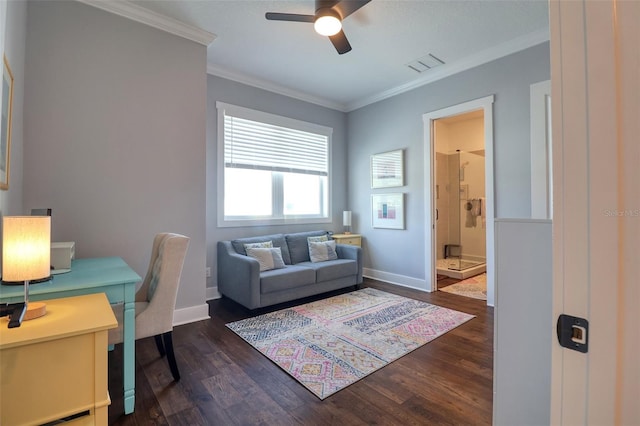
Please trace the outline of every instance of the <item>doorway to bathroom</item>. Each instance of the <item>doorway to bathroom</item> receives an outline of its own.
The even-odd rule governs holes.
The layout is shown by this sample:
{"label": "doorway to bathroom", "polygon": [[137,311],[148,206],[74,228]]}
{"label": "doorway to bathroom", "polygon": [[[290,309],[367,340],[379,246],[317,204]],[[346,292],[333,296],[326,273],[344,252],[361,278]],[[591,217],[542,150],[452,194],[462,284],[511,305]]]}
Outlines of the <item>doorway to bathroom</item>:
{"label": "doorway to bathroom", "polygon": [[427,189],[426,200],[426,213],[431,215],[431,226],[426,230],[427,278],[431,278],[431,291],[438,291],[438,277],[445,279],[440,282],[447,285],[460,280],[475,279],[486,284],[487,305],[494,306],[493,171],[493,142],[492,113],[493,95],[424,115]]}
{"label": "doorway to bathroom", "polygon": [[436,120],[434,124],[436,137],[435,142],[436,227],[435,231],[436,245],[436,271],[439,285],[441,276],[463,280],[486,272],[486,223],[485,158],[483,122],[483,111],[476,111]]}

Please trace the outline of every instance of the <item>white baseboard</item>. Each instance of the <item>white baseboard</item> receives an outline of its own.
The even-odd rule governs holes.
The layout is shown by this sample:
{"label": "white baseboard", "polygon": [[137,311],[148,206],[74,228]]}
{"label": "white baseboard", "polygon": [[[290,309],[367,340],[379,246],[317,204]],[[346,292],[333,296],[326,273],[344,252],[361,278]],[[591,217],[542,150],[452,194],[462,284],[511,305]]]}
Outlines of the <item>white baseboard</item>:
{"label": "white baseboard", "polygon": [[373,279],[393,284],[411,288],[427,292],[431,292],[430,291],[425,280],[392,273],[367,268],[363,268],[363,276]]}
{"label": "white baseboard", "polygon": [[205,303],[206,304],[179,309],[174,310],[173,325],[175,326],[185,324],[202,320],[210,319],[209,313],[209,305]]}

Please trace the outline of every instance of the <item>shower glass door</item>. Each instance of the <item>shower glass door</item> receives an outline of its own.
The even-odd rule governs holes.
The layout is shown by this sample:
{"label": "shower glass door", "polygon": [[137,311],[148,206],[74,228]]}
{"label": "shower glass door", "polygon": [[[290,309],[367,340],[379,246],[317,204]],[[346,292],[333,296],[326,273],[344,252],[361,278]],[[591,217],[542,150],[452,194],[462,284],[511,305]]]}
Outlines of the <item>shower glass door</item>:
{"label": "shower glass door", "polygon": [[461,151],[456,154],[458,165],[457,169],[458,207],[458,239],[460,248],[459,255],[450,260],[449,269],[464,270],[483,263],[486,255],[486,235],[484,218],[485,200],[485,171],[484,166],[485,160],[483,151],[475,152],[467,152]]}
{"label": "shower glass door", "polygon": [[460,263],[462,256],[461,227],[460,226],[462,217],[460,208],[461,202],[460,182],[461,174],[460,176],[461,152],[456,152],[447,155],[447,202],[449,207],[448,212],[448,230],[446,242],[444,246],[444,256],[446,264],[446,268],[452,270],[460,270]]}

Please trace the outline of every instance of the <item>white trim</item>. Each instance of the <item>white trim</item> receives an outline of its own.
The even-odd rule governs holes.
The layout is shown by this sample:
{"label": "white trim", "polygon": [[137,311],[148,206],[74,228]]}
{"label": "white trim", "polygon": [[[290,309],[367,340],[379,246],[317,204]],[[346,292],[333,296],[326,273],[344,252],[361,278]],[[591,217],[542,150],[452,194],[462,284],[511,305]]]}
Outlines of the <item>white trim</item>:
{"label": "white trim", "polygon": [[[207,64],[207,73],[254,87],[342,112],[349,112],[450,76],[542,43],[549,41],[549,33],[547,29],[542,29],[508,41],[497,46],[486,49],[452,64],[445,64],[428,73],[421,78],[368,97],[346,104],[329,100],[300,91],[285,87],[279,84],[230,70],[216,64]],[[180,21],[165,16],[124,0],[77,0],[77,1],[123,17],[133,20],[204,45],[208,46],[215,40],[216,35],[207,31],[186,24]]]}
{"label": "white trim", "polygon": [[343,112],[349,112],[388,98],[410,91],[414,89],[492,61],[543,43],[549,41],[549,33],[548,29],[542,29],[482,51],[456,62],[439,66],[436,70],[428,72],[421,78],[359,100],[345,104],[324,99],[282,86],[278,84],[229,70],[219,66],[208,64],[207,73],[279,94]]}
{"label": "white trim", "polygon": [[531,217],[542,219],[552,217],[552,165],[550,105],[551,87],[550,79],[530,85],[530,134],[531,156]]}
{"label": "white trim", "polygon": [[426,183],[425,188],[425,216],[430,218],[425,230],[425,266],[426,288],[433,292],[437,290],[435,255],[436,251],[434,235],[435,223],[435,202],[434,198],[435,190],[434,162],[435,156],[433,138],[433,122],[438,119],[482,109],[484,113],[485,165],[486,211],[486,248],[487,296],[487,306],[494,306],[495,269],[494,258],[495,251],[494,240],[495,199],[494,194],[494,169],[493,110],[494,94],[486,97],[474,100],[428,113],[423,115],[424,131],[424,158]]}
{"label": "white trim", "polygon": [[177,20],[157,13],[127,1],[119,0],[77,0],[77,1],[97,8],[132,20],[155,28],[206,46],[210,45],[215,40],[216,35],[202,29],[189,25]]}
{"label": "white trim", "polygon": [[209,64],[207,67],[207,73],[211,75],[237,82],[257,88],[299,100],[342,112],[348,112],[346,105],[321,98],[299,91],[285,87],[279,84],[271,82],[224,68],[218,65]]}
{"label": "white trim", "polygon": [[549,33],[547,29],[534,32],[518,38],[513,39],[499,45],[478,52],[459,61],[437,67],[434,71],[430,71],[421,78],[361,100],[347,104],[347,110],[351,111],[411,90],[444,78],[470,69],[548,41],[549,39]]}
{"label": "white trim", "polygon": [[327,204],[327,217],[290,217],[259,220],[225,220],[224,213],[224,202],[217,202],[217,226],[222,228],[235,227],[274,226],[280,225],[332,223],[332,182],[333,128],[315,123],[308,122],[266,112],[217,101],[216,103],[217,113],[217,191],[224,199],[224,121],[225,111],[229,111],[242,117],[271,124],[324,135],[328,138],[328,147],[327,151],[328,163],[327,189],[328,193]]}
{"label": "white trim", "polygon": [[369,278],[388,283],[403,286],[422,291],[430,292],[430,289],[425,290],[426,285],[425,280],[383,271],[376,270],[368,268],[363,268],[363,276]]}
{"label": "white trim", "polygon": [[209,313],[209,305],[205,303],[205,304],[178,309],[174,311],[173,321],[173,325],[176,326],[189,323],[203,320],[210,319]]}
{"label": "white trim", "polygon": [[216,100],[216,107],[218,110],[227,111],[233,115],[238,116],[252,120],[284,127],[291,128],[297,130],[320,134],[329,137],[333,135],[333,128],[326,126],[314,123],[291,118],[258,110],[221,102]]}

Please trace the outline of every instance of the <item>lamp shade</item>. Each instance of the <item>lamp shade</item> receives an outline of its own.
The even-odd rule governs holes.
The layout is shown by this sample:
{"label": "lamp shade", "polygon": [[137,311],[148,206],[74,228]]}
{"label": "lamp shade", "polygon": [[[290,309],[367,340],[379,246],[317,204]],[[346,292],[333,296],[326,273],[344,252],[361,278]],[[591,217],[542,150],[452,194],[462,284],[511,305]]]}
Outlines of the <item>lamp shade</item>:
{"label": "lamp shade", "polygon": [[4,216],[3,220],[2,253],[2,280],[7,281],[22,281],[42,279],[50,276],[50,262],[51,218],[43,216]]}
{"label": "lamp shade", "polygon": [[352,224],[352,212],[350,211],[344,211],[343,214],[343,226],[348,227],[350,227]]}

